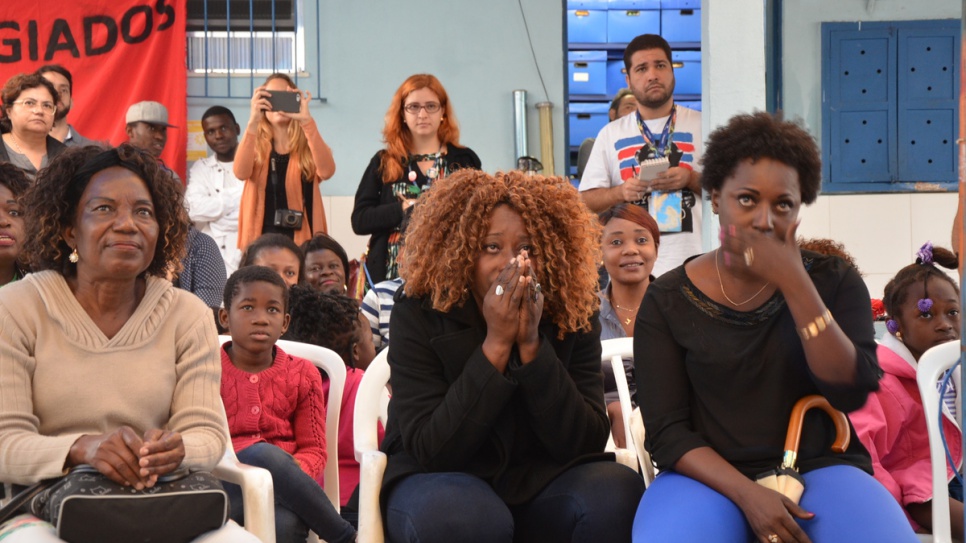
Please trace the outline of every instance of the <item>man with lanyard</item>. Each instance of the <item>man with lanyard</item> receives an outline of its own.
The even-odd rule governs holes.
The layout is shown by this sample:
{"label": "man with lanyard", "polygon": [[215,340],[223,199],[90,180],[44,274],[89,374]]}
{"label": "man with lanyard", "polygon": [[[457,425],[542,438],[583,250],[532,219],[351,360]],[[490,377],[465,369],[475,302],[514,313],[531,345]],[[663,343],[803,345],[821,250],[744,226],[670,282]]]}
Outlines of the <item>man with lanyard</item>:
{"label": "man with lanyard", "polygon": [[[653,272],[655,277],[680,265],[689,257],[701,252],[701,203],[700,173],[696,170],[703,149],[700,113],[673,103],[673,93],[675,84],[670,47],[662,37],[652,34],[636,36],[628,45],[624,53],[627,83],[638,102],[637,112],[609,123],[599,132],[579,186],[582,198],[591,210],[598,213],[624,202],[631,202],[646,207],[658,221],[662,236],[661,248]],[[639,180],[640,160],[666,156],[671,166],[651,179]]]}

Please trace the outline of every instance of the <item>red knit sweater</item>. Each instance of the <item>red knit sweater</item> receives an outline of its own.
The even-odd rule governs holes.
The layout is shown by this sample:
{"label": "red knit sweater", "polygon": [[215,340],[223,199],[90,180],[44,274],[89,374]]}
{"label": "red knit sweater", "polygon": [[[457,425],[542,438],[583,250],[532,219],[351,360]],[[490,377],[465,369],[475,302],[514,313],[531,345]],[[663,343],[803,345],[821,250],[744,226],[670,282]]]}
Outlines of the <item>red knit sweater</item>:
{"label": "red knit sweater", "polygon": [[222,367],[221,394],[226,410],[233,448],[236,453],[255,443],[266,442],[278,447],[293,455],[305,472],[313,478],[320,478],[326,462],[325,410],[320,373],[313,364],[304,359],[286,354],[280,347],[275,347],[276,353],[275,360],[270,368],[254,374],[243,371],[233,365],[225,349],[231,342],[226,342],[221,351]]}

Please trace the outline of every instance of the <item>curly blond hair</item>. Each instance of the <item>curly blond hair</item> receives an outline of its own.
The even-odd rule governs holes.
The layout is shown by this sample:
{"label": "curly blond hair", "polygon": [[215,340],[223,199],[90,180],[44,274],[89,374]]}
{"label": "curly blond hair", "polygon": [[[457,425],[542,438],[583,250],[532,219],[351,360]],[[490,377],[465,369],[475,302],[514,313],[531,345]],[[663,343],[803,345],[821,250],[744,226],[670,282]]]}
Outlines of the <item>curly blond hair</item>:
{"label": "curly blond hair", "polygon": [[559,177],[528,176],[519,171],[501,172],[492,175],[476,170],[461,170],[433,184],[415,207],[407,233],[406,255],[401,267],[406,296],[430,298],[433,309],[444,312],[467,301],[484,236],[489,232],[491,212],[499,205],[508,205],[521,216],[531,239],[531,258],[545,297],[544,312],[560,330],[561,334],[592,330],[591,319],[600,304],[597,296],[600,226],[595,215],[587,209],[570,183]]}

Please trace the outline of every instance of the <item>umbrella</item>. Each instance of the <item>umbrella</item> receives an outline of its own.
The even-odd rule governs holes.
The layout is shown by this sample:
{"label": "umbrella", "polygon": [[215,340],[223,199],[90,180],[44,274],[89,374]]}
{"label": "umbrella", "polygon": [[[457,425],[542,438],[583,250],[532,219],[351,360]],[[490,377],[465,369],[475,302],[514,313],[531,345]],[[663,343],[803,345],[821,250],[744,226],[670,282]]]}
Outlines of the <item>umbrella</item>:
{"label": "umbrella", "polygon": [[794,406],[789,422],[784,448],[783,463],[776,469],[763,473],[757,477],[757,482],[761,485],[781,493],[797,504],[804,491],[804,480],[798,471],[796,464],[803,422],[805,413],[811,409],[818,408],[826,412],[833,420],[836,432],[836,438],[831,447],[834,452],[841,453],[845,452],[850,442],[850,431],[848,419],[844,413],[833,408],[824,396],[816,395],[812,395],[801,398]]}

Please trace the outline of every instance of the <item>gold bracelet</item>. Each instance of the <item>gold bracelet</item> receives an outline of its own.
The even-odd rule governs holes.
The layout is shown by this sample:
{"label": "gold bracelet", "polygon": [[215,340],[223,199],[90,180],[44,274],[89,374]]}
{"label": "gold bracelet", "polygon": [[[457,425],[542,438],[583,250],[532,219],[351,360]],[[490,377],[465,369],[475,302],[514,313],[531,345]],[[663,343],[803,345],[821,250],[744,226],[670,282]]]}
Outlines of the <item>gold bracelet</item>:
{"label": "gold bracelet", "polygon": [[826,308],[824,312],[807,325],[799,329],[799,333],[803,341],[807,341],[817,336],[829,327],[829,326],[834,320],[830,311]]}

